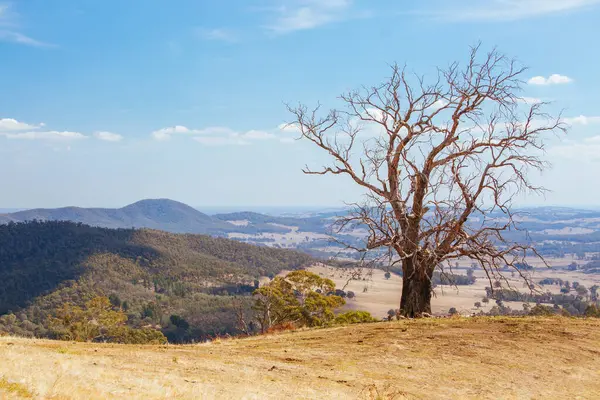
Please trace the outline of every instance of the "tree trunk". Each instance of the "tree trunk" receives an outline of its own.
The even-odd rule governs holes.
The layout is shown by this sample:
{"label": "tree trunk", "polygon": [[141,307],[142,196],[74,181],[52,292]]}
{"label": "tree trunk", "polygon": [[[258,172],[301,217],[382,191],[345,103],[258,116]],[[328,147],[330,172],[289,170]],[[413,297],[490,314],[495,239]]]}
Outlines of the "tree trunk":
{"label": "tree trunk", "polygon": [[426,271],[427,269],[421,266],[415,266],[412,259],[403,261],[403,283],[400,309],[400,313],[404,316],[411,318],[420,317],[424,313],[431,314],[431,292],[432,294],[431,278]]}

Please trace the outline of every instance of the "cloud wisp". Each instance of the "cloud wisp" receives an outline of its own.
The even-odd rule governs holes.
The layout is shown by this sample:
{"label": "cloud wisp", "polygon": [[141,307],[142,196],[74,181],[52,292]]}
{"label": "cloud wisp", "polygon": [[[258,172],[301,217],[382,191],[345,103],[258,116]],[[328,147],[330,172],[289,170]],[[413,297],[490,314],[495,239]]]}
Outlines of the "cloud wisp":
{"label": "cloud wisp", "polygon": [[119,134],[106,131],[98,131],[93,134],[94,137],[100,140],[110,142],[119,142],[123,140],[123,136]]}
{"label": "cloud wisp", "polygon": [[441,19],[452,21],[503,21],[518,20],[550,15],[558,15],[570,12],[580,11],[600,5],[600,0],[492,0],[488,1],[474,0],[450,0],[443,3],[445,8],[431,12],[427,10],[419,12],[422,14],[429,15]]}
{"label": "cloud wisp", "polygon": [[11,118],[0,118],[0,136],[10,140],[28,140],[33,141],[37,140],[48,141],[76,141],[93,137],[99,140],[109,142],[119,142],[123,140],[123,135],[105,131],[97,131],[91,136],[80,132],[67,130],[63,131],[53,130],[43,130],[45,123],[36,124],[32,124],[24,122]]}
{"label": "cloud wisp", "polygon": [[600,162],[600,135],[588,137],[578,141],[569,140],[565,140],[562,144],[554,146],[548,149],[548,154],[553,157],[587,163]]}
{"label": "cloud wisp", "polygon": [[21,32],[18,23],[17,24],[18,14],[13,11],[9,4],[5,3],[0,3],[0,41],[35,47],[55,47],[55,45],[37,40],[26,35]]}
{"label": "cloud wisp", "polygon": [[167,141],[176,136],[185,136],[192,139],[197,142],[209,146],[240,146],[249,145],[255,142],[268,141],[277,141],[283,143],[290,143],[294,141],[289,135],[297,132],[284,125],[280,125],[278,128],[270,130],[257,130],[239,131],[223,126],[216,126],[199,129],[193,129],[180,125],[174,126],[160,129],[151,133],[151,137],[157,141]]}
{"label": "cloud wisp", "polygon": [[204,40],[213,41],[223,42],[228,43],[234,43],[238,42],[239,38],[237,34],[232,30],[224,28],[215,28],[211,29],[201,28],[196,28],[195,32],[197,36]]}
{"label": "cloud wisp", "polygon": [[7,133],[3,135],[8,139],[23,140],[79,140],[89,138],[83,134],[78,132],[66,131],[29,131],[31,132],[15,133]]}
{"label": "cloud wisp", "polygon": [[332,23],[341,21],[351,17],[352,0],[286,0],[281,5],[271,10],[271,15],[272,21],[265,27],[270,31],[276,34],[286,34],[298,31],[314,29]]}

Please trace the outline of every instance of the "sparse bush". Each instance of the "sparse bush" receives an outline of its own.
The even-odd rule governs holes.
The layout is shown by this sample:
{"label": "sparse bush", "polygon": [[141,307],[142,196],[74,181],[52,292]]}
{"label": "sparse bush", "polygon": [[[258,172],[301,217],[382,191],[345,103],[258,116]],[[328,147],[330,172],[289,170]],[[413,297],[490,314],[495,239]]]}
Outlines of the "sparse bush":
{"label": "sparse bush", "polygon": [[345,313],[337,315],[334,321],[335,324],[347,324],[366,323],[379,321],[368,312],[366,311],[350,311]]}
{"label": "sparse bush", "polygon": [[281,323],[270,327],[264,332],[269,334],[274,333],[280,332],[289,331],[296,329],[296,326],[291,322],[284,322],[286,323]]}
{"label": "sparse bush", "polygon": [[599,307],[596,305],[589,305],[586,309],[584,315],[587,317],[600,318],[600,307]]}
{"label": "sparse bush", "polygon": [[529,315],[540,317],[546,317],[554,315],[556,315],[556,311],[553,307],[547,306],[541,304],[537,304],[529,311]]}
{"label": "sparse bush", "polygon": [[454,315],[458,314],[458,310],[454,307],[452,307],[448,310],[448,314],[450,315]]}

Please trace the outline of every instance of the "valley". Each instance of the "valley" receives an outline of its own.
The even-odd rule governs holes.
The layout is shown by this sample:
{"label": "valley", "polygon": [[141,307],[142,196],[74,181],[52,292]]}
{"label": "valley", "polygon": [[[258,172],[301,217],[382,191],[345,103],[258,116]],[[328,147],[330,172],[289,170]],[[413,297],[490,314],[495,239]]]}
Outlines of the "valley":
{"label": "valley", "polygon": [[[355,252],[331,241],[331,223],[345,211],[313,211],[301,214],[273,215],[245,212],[208,215],[184,204],[165,199],[141,201],[120,209],[79,209],[71,207],[59,209],[29,210],[0,215],[0,230],[16,238],[27,233],[26,227],[21,234],[14,227],[16,222],[36,220],[49,222],[65,220],[77,224],[88,224],[96,228],[56,224],[55,238],[41,245],[39,256],[45,255],[45,261],[30,255],[27,262],[7,263],[0,269],[5,284],[0,292],[0,312],[24,308],[28,329],[15,332],[44,332],[42,321],[51,309],[65,300],[82,302],[82,293],[112,293],[129,306],[132,324],[150,323],[169,327],[169,315],[178,315],[190,321],[195,333],[173,331],[171,338],[195,338],[235,331],[235,321],[232,315],[230,295],[251,293],[257,280],[264,284],[270,280],[266,276],[283,275],[293,268],[303,268],[334,281],[337,287],[354,293],[355,297],[347,300],[344,310],[364,310],[379,318],[386,318],[388,310],[398,308],[402,284],[402,278],[393,269],[389,278],[384,277],[385,265],[373,270],[366,269],[358,280],[349,280],[351,271],[326,266],[338,261],[353,262],[358,257]],[[539,292],[559,293],[561,288],[555,285],[539,286],[539,281],[548,278],[576,282],[588,288],[600,284],[600,274],[582,269],[599,255],[600,212],[562,208],[519,209],[522,228],[552,268],[548,268],[537,258],[526,259],[534,270],[527,271]],[[495,304],[482,302],[490,283],[483,270],[474,269],[475,282],[470,285],[436,285],[432,302],[432,313],[445,316],[451,308],[463,315],[490,311]],[[358,226],[334,236],[344,242],[359,245],[367,232]],[[518,275],[508,273],[505,285],[522,292],[528,292]],[[458,261],[453,273],[465,275],[473,262],[466,259]],[[65,238],[74,234],[83,239],[70,250]],[[505,305],[514,310],[522,310],[523,302],[506,301]],[[53,264],[52,257],[66,257],[68,264]],[[8,261],[20,256],[8,252],[4,257]],[[250,307],[250,298],[242,296],[244,307]],[[48,240],[47,234],[37,233],[39,240]],[[202,237],[190,235],[198,233],[211,235]],[[22,272],[16,273],[14,269],[18,264]],[[159,312],[150,311],[156,304]],[[105,228],[122,229],[111,232]],[[37,224],[42,231],[46,225]],[[148,228],[174,233],[153,231]]]}

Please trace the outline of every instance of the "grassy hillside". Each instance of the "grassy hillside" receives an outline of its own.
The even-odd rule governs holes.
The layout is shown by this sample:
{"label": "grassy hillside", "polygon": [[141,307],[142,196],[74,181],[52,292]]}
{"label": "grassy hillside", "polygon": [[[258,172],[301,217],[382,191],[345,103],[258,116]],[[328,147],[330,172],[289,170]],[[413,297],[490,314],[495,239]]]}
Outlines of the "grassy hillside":
{"label": "grassy hillside", "polygon": [[[309,256],[291,251],[254,246],[225,239],[199,235],[182,235],[150,230],[115,230],[91,227],[67,222],[32,222],[0,226],[0,315],[13,313],[0,319],[0,330],[25,335],[52,336],[46,325],[47,318],[66,301],[80,305],[96,295],[110,296],[115,305],[124,309],[129,315],[129,324],[133,326],[153,325],[161,327],[165,333],[171,332],[171,339],[188,340],[214,334],[235,331],[235,316],[232,310],[232,295],[241,295],[250,293],[259,277],[309,265],[315,261]],[[185,319],[189,326],[183,331],[170,323],[170,315],[177,315]]]}
{"label": "grassy hillside", "polygon": [[294,332],[268,336],[184,346],[147,346],[82,344],[9,338],[0,338],[0,396],[17,399],[29,396],[68,399],[150,399],[167,398],[190,399],[244,398],[331,399],[478,399],[517,398],[562,399],[570,398],[595,399],[600,391],[600,320],[569,319],[557,317],[552,319],[532,318],[475,318],[403,321]]}

